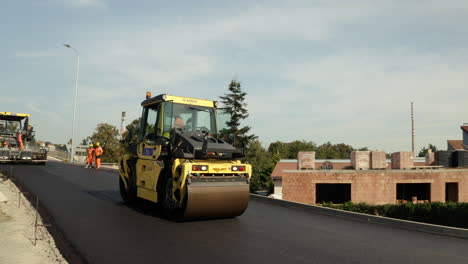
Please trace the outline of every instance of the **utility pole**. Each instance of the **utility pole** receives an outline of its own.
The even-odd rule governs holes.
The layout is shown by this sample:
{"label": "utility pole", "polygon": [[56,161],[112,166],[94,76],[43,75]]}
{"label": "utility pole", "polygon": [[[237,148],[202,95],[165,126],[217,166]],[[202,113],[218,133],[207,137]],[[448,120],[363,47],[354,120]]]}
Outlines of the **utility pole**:
{"label": "utility pole", "polygon": [[75,142],[74,138],[75,130],[76,110],[77,98],[78,93],[79,77],[80,56],[79,51],[75,48],[68,44],[64,44],[65,47],[68,48],[72,49],[75,53],[77,57],[76,75],[75,90],[74,100],[73,109],[72,133],[71,141],[71,145],[70,162],[74,164],[74,155],[75,153],[74,148]]}
{"label": "utility pole", "polygon": [[412,133],[412,147],[413,157],[415,157],[415,136],[414,119],[414,106],[412,101],[411,103],[411,117]]}

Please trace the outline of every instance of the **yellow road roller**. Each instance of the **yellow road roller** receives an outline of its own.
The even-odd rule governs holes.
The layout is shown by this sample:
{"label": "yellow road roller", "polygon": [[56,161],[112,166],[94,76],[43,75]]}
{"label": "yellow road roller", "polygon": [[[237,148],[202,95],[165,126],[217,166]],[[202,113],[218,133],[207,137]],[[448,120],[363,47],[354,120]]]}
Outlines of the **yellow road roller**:
{"label": "yellow road roller", "polygon": [[119,185],[122,198],[127,204],[132,204],[138,197],[147,200],[157,203],[165,217],[178,220],[191,220],[215,218],[229,218],[241,215],[247,209],[249,197],[249,182],[252,171],[251,165],[242,162],[243,152],[235,148],[220,137],[220,131],[226,126],[225,122],[219,120],[218,112],[223,113],[221,109],[217,109],[217,102],[206,100],[163,94],[154,97],[148,92],[145,99],[141,104],[143,108],[137,142],[130,140],[137,135],[127,135],[126,147],[128,152],[119,161]]}

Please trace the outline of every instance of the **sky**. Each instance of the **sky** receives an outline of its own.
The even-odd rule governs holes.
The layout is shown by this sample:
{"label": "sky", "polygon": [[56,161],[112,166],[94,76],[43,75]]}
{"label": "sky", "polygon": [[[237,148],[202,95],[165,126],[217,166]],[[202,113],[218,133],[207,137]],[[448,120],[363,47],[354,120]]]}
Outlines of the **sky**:
{"label": "sky", "polygon": [[220,1],[208,0],[186,1],[62,0],[2,0],[0,12],[0,111],[29,112],[39,140],[63,143],[71,138],[77,57],[73,50],[64,47],[63,43],[72,44],[80,53],[80,69],[76,119],[75,140],[79,141],[92,134],[97,124],[105,122],[119,127],[121,111],[126,111],[128,122],[139,117],[145,92],[150,90],[153,95],[164,93],[213,100],[226,93],[230,79],[238,79],[247,95],[249,118],[242,124],[249,125],[265,146],[274,141],[308,140],[320,144],[328,141],[390,152],[411,150],[411,126],[410,103],[415,102],[416,150],[430,143],[446,150],[446,139],[462,139],[461,125],[468,120],[466,102],[468,94],[468,1],[416,1],[337,1],[333,0],[285,1]]}

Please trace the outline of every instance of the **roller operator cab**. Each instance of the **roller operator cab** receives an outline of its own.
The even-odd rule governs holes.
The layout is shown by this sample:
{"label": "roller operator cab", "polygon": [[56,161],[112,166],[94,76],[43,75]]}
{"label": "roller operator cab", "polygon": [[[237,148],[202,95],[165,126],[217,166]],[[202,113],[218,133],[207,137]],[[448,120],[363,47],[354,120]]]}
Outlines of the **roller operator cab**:
{"label": "roller operator cab", "polygon": [[137,143],[129,141],[136,135],[128,135],[127,148],[128,152],[119,162],[119,182],[121,195],[125,202],[131,203],[138,197],[158,203],[164,215],[169,218],[180,220],[235,217],[241,215],[247,207],[249,196],[249,180],[251,176],[251,165],[242,163],[243,153],[222,139],[219,132],[225,125],[225,121],[218,121],[217,112],[222,115],[223,111],[217,111],[216,102],[212,101],[168,95],[161,95],[154,97],[147,93],[147,99],[142,102],[143,110]]}

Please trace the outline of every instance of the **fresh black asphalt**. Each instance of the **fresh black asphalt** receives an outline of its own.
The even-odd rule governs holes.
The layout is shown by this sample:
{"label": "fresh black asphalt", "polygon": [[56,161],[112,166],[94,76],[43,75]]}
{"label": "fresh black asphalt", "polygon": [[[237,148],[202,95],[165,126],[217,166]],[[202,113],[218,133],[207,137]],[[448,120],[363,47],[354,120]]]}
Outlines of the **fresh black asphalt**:
{"label": "fresh black asphalt", "polygon": [[[286,208],[251,200],[248,209],[242,216],[232,219],[227,219],[176,223],[160,218],[153,204],[143,202],[132,208],[123,204],[118,191],[118,173],[111,171],[95,170],[59,163],[51,162],[45,166],[13,165],[14,176],[31,192],[39,196],[42,205],[69,241],[88,263],[286,263],[468,263],[468,240],[399,229],[376,224],[370,224]],[[2,166],[8,170],[9,166]]]}

